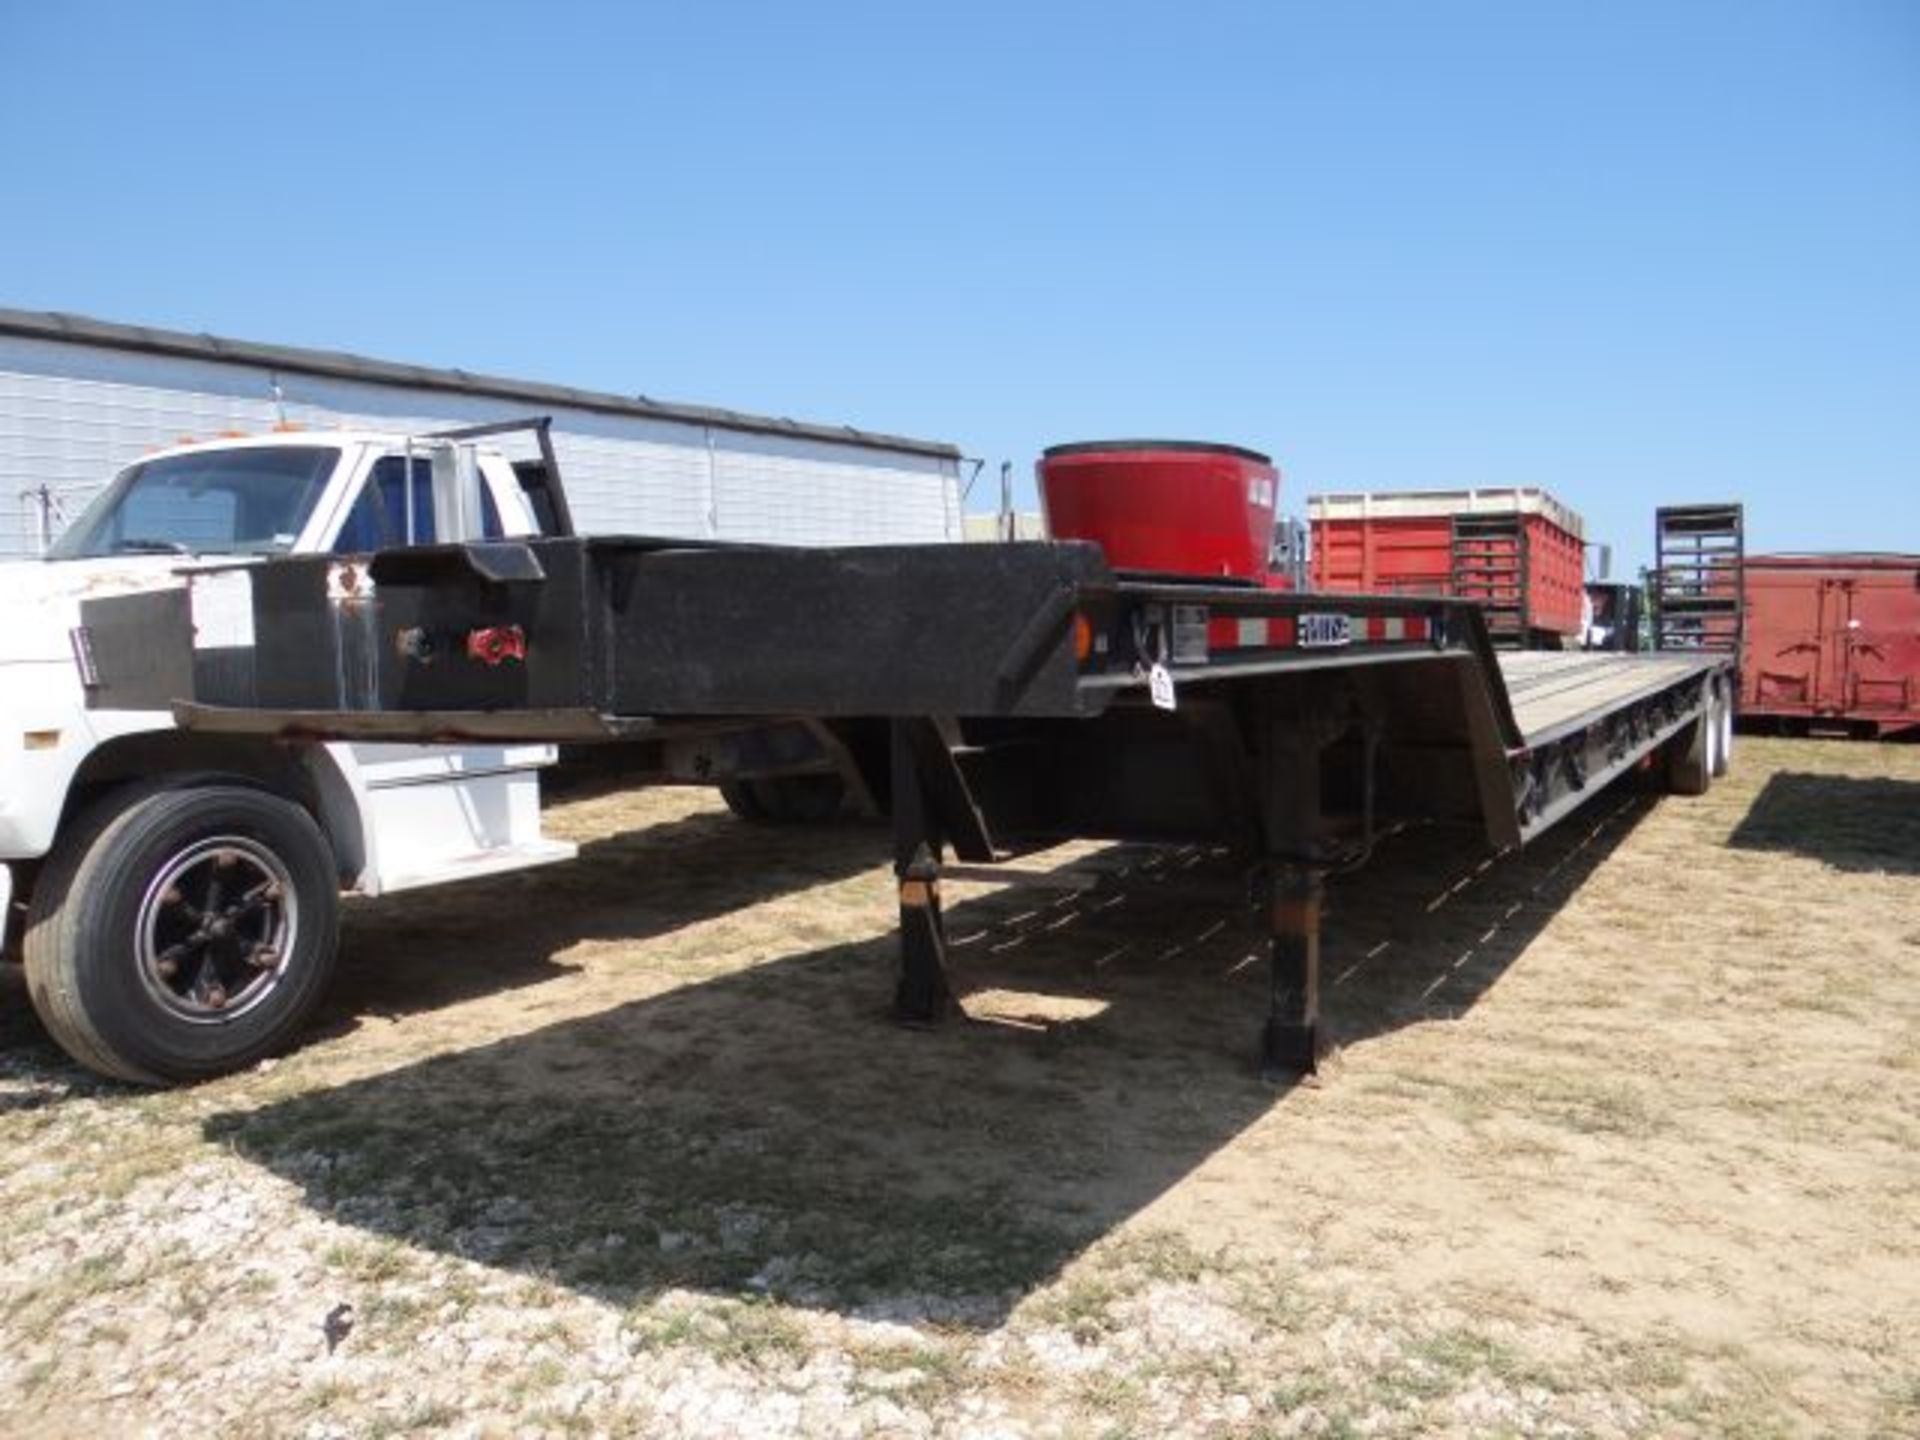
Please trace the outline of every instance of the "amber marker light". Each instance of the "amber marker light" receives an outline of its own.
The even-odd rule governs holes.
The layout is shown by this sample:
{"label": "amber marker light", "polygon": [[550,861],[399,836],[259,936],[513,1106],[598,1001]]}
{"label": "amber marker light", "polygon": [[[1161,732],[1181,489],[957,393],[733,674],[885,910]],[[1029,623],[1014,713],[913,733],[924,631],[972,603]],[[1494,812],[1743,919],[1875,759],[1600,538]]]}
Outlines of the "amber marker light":
{"label": "amber marker light", "polygon": [[1093,625],[1084,613],[1076,612],[1073,627],[1073,643],[1076,660],[1084,664],[1090,657],[1093,647]]}

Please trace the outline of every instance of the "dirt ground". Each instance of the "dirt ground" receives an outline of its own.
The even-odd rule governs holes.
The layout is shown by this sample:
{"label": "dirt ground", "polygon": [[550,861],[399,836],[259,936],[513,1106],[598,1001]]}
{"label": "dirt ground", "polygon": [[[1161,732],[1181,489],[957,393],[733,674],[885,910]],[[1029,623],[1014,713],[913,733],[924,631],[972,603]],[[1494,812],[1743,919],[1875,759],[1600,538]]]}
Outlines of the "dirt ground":
{"label": "dirt ground", "polygon": [[961,890],[952,916],[968,1020],[925,1034],[887,1023],[892,914],[883,831],[864,825],[785,833],[741,825],[698,791],[610,795],[557,805],[552,827],[584,843],[573,866],[350,907],[338,995],[299,1053],[183,1093],[137,1093],[88,1079],[44,1040],[15,977],[0,988],[0,1432],[10,1436],[735,1435],[1920,1435],[1920,748],[1753,739],[1704,801],[1610,792],[1526,854],[1485,863],[1460,835],[1410,831],[1332,887],[1326,1005],[1338,1052],[1316,1085],[1270,1088],[1251,1063],[1265,980],[1239,906],[1245,880],[1216,855],[1080,845],[1033,864],[1098,882]]}

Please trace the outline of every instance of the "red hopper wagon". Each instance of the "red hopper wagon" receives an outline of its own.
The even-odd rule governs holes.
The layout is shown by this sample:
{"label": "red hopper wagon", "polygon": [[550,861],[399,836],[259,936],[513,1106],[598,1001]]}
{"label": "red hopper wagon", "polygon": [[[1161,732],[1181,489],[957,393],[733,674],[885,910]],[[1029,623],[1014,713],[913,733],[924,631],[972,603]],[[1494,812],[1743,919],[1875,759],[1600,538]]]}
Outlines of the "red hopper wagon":
{"label": "red hopper wagon", "polygon": [[1578,514],[1538,487],[1478,490],[1343,493],[1309,496],[1308,512],[1312,533],[1312,589],[1331,592],[1444,595],[1479,603],[1496,642],[1553,647],[1581,632],[1584,589],[1584,525]]}
{"label": "red hopper wagon", "polygon": [[1095,542],[1113,567],[1141,572],[1268,583],[1274,537],[1279,473],[1268,457],[1253,450],[1218,443],[1160,440],[1123,440],[1056,445],[1045,450],[1036,468],[1050,536]]}

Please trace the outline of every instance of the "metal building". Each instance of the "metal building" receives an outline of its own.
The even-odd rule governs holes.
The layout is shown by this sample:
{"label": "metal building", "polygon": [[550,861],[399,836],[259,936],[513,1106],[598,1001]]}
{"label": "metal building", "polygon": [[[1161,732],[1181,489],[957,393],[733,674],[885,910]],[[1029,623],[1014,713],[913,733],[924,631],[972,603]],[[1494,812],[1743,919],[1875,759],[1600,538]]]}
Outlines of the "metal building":
{"label": "metal building", "polygon": [[553,436],[578,528],[586,533],[649,534],[801,544],[959,541],[962,537],[958,450],[951,445],[714,409],[324,352],[122,325],[74,316],[0,309],[0,558],[35,555],[119,469],[154,448],[228,432],[260,433],[280,424],[320,429],[344,425],[412,432],[539,413],[553,416]]}

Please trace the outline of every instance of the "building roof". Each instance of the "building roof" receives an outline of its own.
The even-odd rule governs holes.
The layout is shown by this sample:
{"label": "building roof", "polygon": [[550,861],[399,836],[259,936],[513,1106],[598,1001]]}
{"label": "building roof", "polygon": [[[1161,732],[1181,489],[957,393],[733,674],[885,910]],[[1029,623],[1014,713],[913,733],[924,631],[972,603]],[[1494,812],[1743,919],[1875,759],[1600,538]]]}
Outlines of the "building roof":
{"label": "building roof", "polygon": [[62,313],[25,311],[0,307],[0,335],[106,347],[140,353],[267,368],[287,372],[522,402],[534,406],[562,406],[598,412],[958,459],[961,453],[955,445],[861,430],[853,427],[814,424],[729,410],[494,376],[457,369],[435,368],[375,359],[349,353],[250,342],[216,336],[141,327]]}

